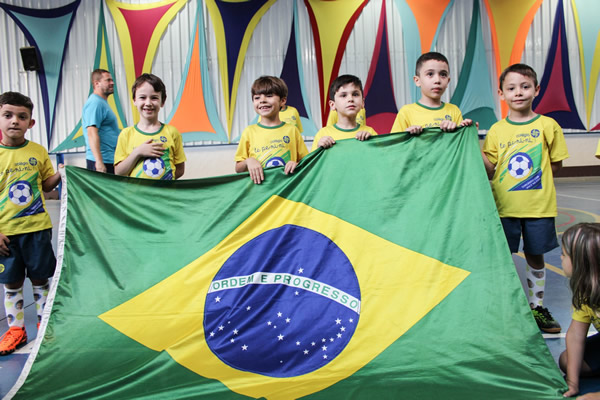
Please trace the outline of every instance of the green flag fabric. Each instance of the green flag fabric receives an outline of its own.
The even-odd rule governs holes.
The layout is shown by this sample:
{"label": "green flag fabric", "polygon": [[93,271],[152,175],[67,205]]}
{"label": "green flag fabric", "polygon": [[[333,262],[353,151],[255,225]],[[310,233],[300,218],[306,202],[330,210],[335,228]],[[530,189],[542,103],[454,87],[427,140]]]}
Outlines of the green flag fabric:
{"label": "green flag fabric", "polygon": [[41,327],[42,335],[10,396],[17,398],[96,399],[299,399],[560,399],[567,388],[532,317],[507,246],[481,158],[476,128],[470,127],[451,132],[427,129],[420,137],[404,133],[378,136],[362,142],[352,139],[339,141],[330,149],[316,151],[301,161],[293,175],[287,177],[281,168],[265,170],[265,182],[255,186],[245,173],[199,180],[157,181],[107,175],[67,166],[63,174],[63,198],[57,270]]}

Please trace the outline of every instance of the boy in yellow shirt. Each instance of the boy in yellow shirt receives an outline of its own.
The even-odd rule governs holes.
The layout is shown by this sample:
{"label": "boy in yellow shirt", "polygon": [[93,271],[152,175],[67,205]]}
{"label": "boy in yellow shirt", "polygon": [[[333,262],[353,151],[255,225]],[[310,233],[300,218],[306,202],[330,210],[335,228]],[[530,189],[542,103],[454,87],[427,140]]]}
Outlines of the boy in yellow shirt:
{"label": "boy in yellow shirt", "polygon": [[114,160],[116,174],[151,179],[169,180],[178,179],[184,174],[186,157],[183,148],[183,141],[180,133],[174,126],[162,123],[158,120],[159,111],[164,105],[167,96],[165,86],[160,78],[152,74],[145,73],[139,76],[134,83],[132,89],[132,96],[140,116],[140,120],[136,125],[125,128],[119,135]]}
{"label": "boy in yellow shirt", "polygon": [[253,83],[251,91],[254,108],[262,122],[248,126],[243,132],[235,156],[235,169],[237,173],[248,171],[251,179],[256,184],[260,184],[264,179],[264,168],[283,166],[285,174],[291,174],[300,160],[309,153],[297,127],[281,121],[279,117],[279,112],[285,105],[287,99],[288,89],[284,81],[279,78],[271,76],[262,76]]}
{"label": "boy in yellow shirt", "polygon": [[521,236],[523,237],[523,250],[527,263],[526,271],[528,287],[527,295],[535,319],[542,332],[557,333],[562,329],[543,304],[545,281],[545,269],[544,254],[559,246],[555,228],[555,218],[557,214],[557,204],[553,176],[562,166],[562,160],[568,158],[566,143],[561,127],[551,118],[533,113],[532,103],[539,90],[536,73],[530,66],[523,64],[514,64],[503,71],[499,80],[499,94],[501,99],[505,101],[510,111],[508,117],[495,123],[487,133],[483,148],[483,160],[489,175],[493,173],[492,189],[500,217],[511,253],[518,252]]}
{"label": "boy in yellow shirt", "polygon": [[352,138],[362,141],[367,140],[371,135],[378,135],[373,128],[366,126],[362,126],[357,121],[357,116],[360,111],[364,109],[364,101],[362,84],[359,78],[353,75],[343,75],[336,78],[332,83],[329,92],[329,104],[332,110],[337,112],[338,120],[335,124],[326,126],[318,131],[314,139],[311,151],[315,151],[318,147],[329,148],[333,146],[336,140]]}
{"label": "boy in yellow shirt", "polygon": [[23,285],[26,277],[31,280],[39,327],[49,288],[48,279],[54,274],[56,261],[51,242],[52,234],[52,223],[46,207],[43,191],[52,191],[61,180],[59,173],[55,173],[47,152],[43,146],[25,139],[26,131],[34,126],[35,121],[32,117],[33,104],[30,98],[18,92],[7,92],[0,95],[0,129],[3,133],[0,144],[0,282],[4,287],[4,305],[9,329],[0,339],[0,356],[10,354],[27,343],[27,334],[25,329]]}
{"label": "boy in yellow shirt", "polygon": [[464,119],[458,107],[452,104],[442,102],[441,98],[447,88],[450,81],[448,59],[443,55],[436,52],[430,52],[422,55],[417,59],[414,80],[415,84],[421,89],[422,96],[418,102],[403,106],[398,113],[391,130],[393,132],[407,131],[412,134],[420,134],[424,128],[438,127],[443,131],[453,131],[459,126],[470,126],[473,122],[469,119]]}

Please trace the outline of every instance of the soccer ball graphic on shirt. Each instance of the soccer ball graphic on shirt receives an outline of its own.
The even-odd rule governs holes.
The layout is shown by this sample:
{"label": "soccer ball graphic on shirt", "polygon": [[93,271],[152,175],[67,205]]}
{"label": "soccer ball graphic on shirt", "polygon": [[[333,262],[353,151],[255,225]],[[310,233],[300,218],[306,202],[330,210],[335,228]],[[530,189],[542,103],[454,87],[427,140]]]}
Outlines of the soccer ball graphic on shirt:
{"label": "soccer ball graphic on shirt", "polygon": [[533,165],[532,161],[529,155],[525,153],[517,153],[509,160],[508,165],[508,171],[510,175],[516,179],[521,179],[529,175],[532,169]]}
{"label": "soccer ball graphic on shirt", "polygon": [[165,165],[164,161],[160,158],[146,158],[143,164],[143,170],[146,175],[152,178],[158,178],[162,176],[165,170]]}
{"label": "soccer ball graphic on shirt", "polygon": [[265,166],[267,168],[283,166],[285,165],[285,162],[283,158],[279,157],[272,157],[272,158],[268,160]]}
{"label": "soccer ball graphic on shirt", "polygon": [[31,185],[28,181],[18,181],[10,187],[8,195],[10,200],[17,206],[25,206],[31,203],[33,196]]}

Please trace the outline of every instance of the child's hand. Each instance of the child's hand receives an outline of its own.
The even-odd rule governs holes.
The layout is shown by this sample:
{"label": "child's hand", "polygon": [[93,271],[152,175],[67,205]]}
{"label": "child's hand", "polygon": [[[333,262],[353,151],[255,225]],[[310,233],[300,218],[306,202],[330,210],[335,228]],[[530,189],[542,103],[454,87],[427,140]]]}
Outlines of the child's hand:
{"label": "child's hand", "polygon": [[[469,126],[473,125],[473,121],[470,119],[463,119],[459,125],[460,127]],[[478,122],[475,122],[477,129],[479,126]]]}
{"label": "child's hand", "polygon": [[368,139],[372,136],[371,135],[369,132],[365,131],[360,131],[356,134],[355,138],[360,141],[363,141]]}
{"label": "child's hand", "polygon": [[260,184],[264,179],[264,172],[262,166],[259,161],[251,157],[246,159],[246,165],[252,181],[256,184]]}
{"label": "child's hand", "polygon": [[0,255],[4,256],[6,257],[10,255],[10,251],[9,250],[8,245],[10,241],[7,236],[1,233],[0,234]]}
{"label": "child's hand", "polygon": [[296,165],[297,167],[298,162],[292,161],[288,161],[290,162],[287,162],[284,168],[284,172],[286,175],[291,174],[294,172]]}
{"label": "child's hand", "polygon": [[151,139],[150,139],[139,146],[135,149],[137,152],[138,156],[145,158],[157,158],[162,156],[164,152],[164,145],[160,142],[155,142]]}
{"label": "child's hand", "polygon": [[405,130],[410,134],[415,135],[418,135],[422,133],[423,129],[423,127],[418,125],[414,125],[409,127]]}
{"label": "child's hand", "polygon": [[444,120],[440,125],[440,129],[443,131],[452,131],[456,130],[457,126],[457,125],[454,121],[450,120]]}
{"label": "child's hand", "polygon": [[565,378],[569,389],[564,393],[563,394],[564,397],[570,397],[574,396],[579,393],[579,389],[578,382],[574,382],[570,380],[568,376]]}
{"label": "child's hand", "polygon": [[332,147],[335,143],[335,140],[330,136],[325,136],[321,138],[318,143],[318,147],[321,147],[325,149]]}

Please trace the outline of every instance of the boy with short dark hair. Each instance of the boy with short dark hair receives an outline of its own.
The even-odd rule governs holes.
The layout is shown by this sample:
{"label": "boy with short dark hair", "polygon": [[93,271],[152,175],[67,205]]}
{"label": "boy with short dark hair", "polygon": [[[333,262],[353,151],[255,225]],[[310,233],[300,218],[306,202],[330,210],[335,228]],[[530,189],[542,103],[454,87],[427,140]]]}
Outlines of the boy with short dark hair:
{"label": "boy with short dark hair", "polygon": [[329,104],[332,110],[336,111],[338,116],[338,120],[335,124],[326,126],[318,131],[314,139],[311,151],[315,151],[318,147],[329,148],[334,145],[336,140],[355,138],[361,141],[367,140],[370,136],[378,134],[373,128],[366,126],[361,126],[357,121],[357,116],[360,111],[364,109],[364,100],[362,83],[359,78],[353,75],[341,75],[332,82],[329,92]]}
{"label": "boy with short dark hair", "polygon": [[173,126],[159,122],[159,111],[164,105],[167,95],[165,85],[157,75],[144,73],[137,78],[132,87],[132,98],[141,118],[136,125],[125,128],[119,136],[115,153],[115,174],[151,179],[171,180],[178,179],[184,174],[186,157],[183,148],[183,142],[180,132]]}
{"label": "boy with short dark hair", "polygon": [[552,118],[536,114],[532,109],[532,103],[539,90],[536,73],[530,66],[523,64],[514,64],[503,71],[500,77],[498,95],[507,103],[509,110],[508,117],[495,123],[488,132],[483,146],[484,162],[489,175],[493,173],[492,188],[501,220],[511,253],[518,252],[520,240],[522,235],[527,268],[528,298],[533,314],[540,329],[546,333],[560,333],[561,327],[543,304],[545,281],[545,271],[544,254],[559,246],[555,228],[555,218],[557,214],[557,205],[553,176],[562,166],[562,160],[569,157],[562,129]]}
{"label": "boy with short dark hair", "polygon": [[464,119],[458,107],[452,104],[442,102],[441,98],[448,86],[450,80],[448,59],[443,55],[436,52],[421,54],[416,63],[414,82],[421,90],[422,95],[419,101],[403,106],[398,113],[391,130],[393,132],[407,131],[412,134],[420,134],[424,128],[438,127],[443,131],[453,131],[459,126],[470,126],[473,122],[469,119]]}
{"label": "boy with short dark hair", "polygon": [[16,92],[7,92],[0,95],[0,130],[4,133],[0,142],[0,283],[4,284],[4,303],[9,329],[0,339],[0,355],[8,355],[27,343],[23,307],[23,286],[26,275],[31,280],[37,312],[39,326],[48,291],[48,280],[54,273],[56,261],[51,243],[52,225],[49,215],[46,210],[43,192],[53,190],[60,181],[59,172],[55,173],[46,149],[40,145],[25,139],[25,132],[36,124],[32,116],[33,104],[29,97]]}
{"label": "boy with short dark hair", "polygon": [[288,89],[284,81],[279,78],[271,76],[262,76],[253,83],[251,91],[254,109],[261,118],[261,122],[249,126],[243,131],[235,157],[236,164],[235,169],[237,173],[248,171],[253,182],[259,185],[264,179],[264,168],[283,166],[285,174],[291,174],[300,160],[308,153],[306,146],[297,128],[293,125],[280,121],[279,112],[286,104]]}

